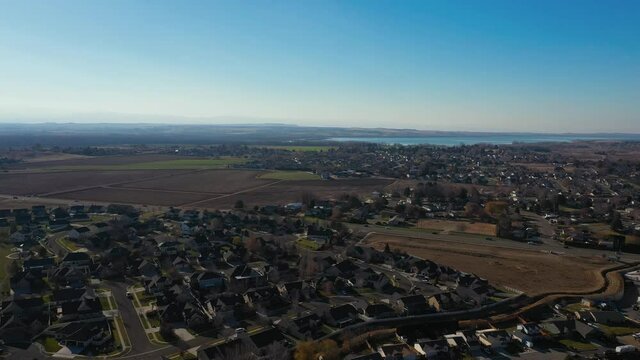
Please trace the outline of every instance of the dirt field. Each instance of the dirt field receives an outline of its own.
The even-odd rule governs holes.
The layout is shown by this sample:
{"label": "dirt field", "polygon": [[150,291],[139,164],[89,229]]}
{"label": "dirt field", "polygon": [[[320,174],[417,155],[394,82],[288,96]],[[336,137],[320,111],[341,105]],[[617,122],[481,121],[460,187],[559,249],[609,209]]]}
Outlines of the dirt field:
{"label": "dirt field", "polygon": [[417,228],[439,230],[446,232],[460,232],[474,234],[479,234],[489,236],[494,236],[496,232],[496,228],[495,224],[464,221],[433,220],[432,220],[420,220],[417,224]]}
{"label": "dirt field", "polygon": [[535,251],[509,249],[490,246],[474,245],[395,236],[376,235],[368,238],[366,242],[377,249],[382,250],[387,242],[392,249],[399,248],[413,255],[455,268],[462,271],[474,273],[489,280],[493,285],[508,286],[532,295],[549,292],[562,291],[592,291],[598,289],[602,283],[602,279],[598,276],[597,271],[612,264],[601,258],[564,256]]}
{"label": "dirt field", "polygon": [[166,161],[184,159],[186,158],[182,156],[166,155],[153,154],[153,155],[119,156],[80,157],[76,157],[51,159],[47,161],[42,161],[35,163],[24,163],[13,165],[11,169],[45,169],[55,167],[80,166],[120,165],[158,161]]}
{"label": "dirt field", "polygon": [[162,190],[175,190],[199,192],[205,193],[228,194],[254,187],[272,183],[274,180],[260,179],[256,177],[264,172],[247,170],[211,170],[150,180],[122,185],[118,187],[129,188],[151,189]]}
{"label": "dirt field", "polygon": [[145,205],[170,206],[176,206],[205,199],[211,197],[211,194],[203,194],[179,192],[172,192],[148,190],[115,188],[101,188],[96,188],[55,195],[56,198],[82,201],[88,203],[94,202],[107,203],[125,203]]}
{"label": "dirt field", "polygon": [[326,181],[317,180],[295,181],[281,181],[277,182],[272,180],[273,184],[250,191],[231,196],[214,199],[197,205],[201,207],[212,208],[228,208],[233,206],[237,200],[242,200],[246,206],[273,204],[284,204],[292,202],[301,201],[303,193],[308,192],[321,199],[335,197],[345,193],[354,193],[365,195],[388,186],[393,181],[380,179],[360,179],[356,180],[348,180]]}
{"label": "dirt field", "polygon": [[85,171],[63,172],[23,173],[0,173],[0,193],[11,195],[38,195],[51,193],[107,184],[139,180],[161,176],[165,176],[184,173],[186,171],[170,170],[161,170],[157,171]]}
{"label": "dirt field", "polygon": [[[16,196],[37,197],[75,201],[107,203],[112,202],[164,206],[184,206],[204,208],[232,208],[237,200],[241,200],[248,206],[272,204],[285,204],[289,202],[300,201],[303,193],[310,193],[320,199],[336,197],[344,193],[370,194],[374,191],[380,191],[391,184],[394,180],[378,179],[358,179],[327,181],[316,180],[262,179],[258,177],[264,171],[226,169],[222,170],[162,170],[42,171],[17,171],[0,174],[0,194],[5,196],[3,202]],[[75,159],[75,163],[86,159]]]}

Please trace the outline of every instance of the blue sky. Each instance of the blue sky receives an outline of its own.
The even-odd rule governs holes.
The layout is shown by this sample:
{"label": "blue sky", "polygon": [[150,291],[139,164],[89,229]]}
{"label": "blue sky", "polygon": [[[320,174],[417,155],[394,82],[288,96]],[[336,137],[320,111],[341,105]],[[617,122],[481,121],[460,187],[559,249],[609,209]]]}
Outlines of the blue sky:
{"label": "blue sky", "polygon": [[0,0],[0,121],[203,122],[278,122],[314,125],[410,128],[447,130],[530,131],[553,132],[640,132],[640,1],[426,1],[190,1],[126,0],[92,1]]}

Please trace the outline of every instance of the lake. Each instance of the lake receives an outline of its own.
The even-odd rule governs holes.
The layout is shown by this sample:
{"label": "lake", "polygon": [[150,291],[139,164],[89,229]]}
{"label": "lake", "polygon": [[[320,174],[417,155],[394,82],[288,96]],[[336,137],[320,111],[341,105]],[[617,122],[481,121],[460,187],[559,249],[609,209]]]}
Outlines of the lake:
{"label": "lake", "polygon": [[345,142],[368,142],[386,144],[415,145],[427,144],[434,145],[451,146],[481,144],[481,143],[498,145],[502,144],[523,143],[558,142],[568,142],[582,140],[617,141],[640,141],[640,134],[576,134],[564,135],[542,134],[480,134],[476,135],[463,134],[459,135],[436,135],[420,137],[335,137],[326,140]]}

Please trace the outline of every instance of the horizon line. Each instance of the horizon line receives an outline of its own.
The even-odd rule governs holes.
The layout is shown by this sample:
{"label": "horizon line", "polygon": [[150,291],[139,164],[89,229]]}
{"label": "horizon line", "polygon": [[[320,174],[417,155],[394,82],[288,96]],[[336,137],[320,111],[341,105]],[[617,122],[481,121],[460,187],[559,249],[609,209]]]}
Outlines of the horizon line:
{"label": "horizon line", "polygon": [[[640,132],[615,131],[613,132],[600,131],[586,132],[576,132],[572,131],[556,132],[532,131],[503,131],[489,130],[485,131],[471,130],[434,130],[428,129],[406,128],[371,127],[353,126],[315,125],[303,125],[277,122],[235,123],[185,123],[177,124],[158,122],[111,122],[107,121],[93,122],[59,121],[47,121],[17,122],[7,121],[0,119],[0,127],[7,125],[27,126],[50,125],[68,125],[91,126],[105,125],[128,126],[160,126],[183,127],[208,126],[213,127],[230,127],[237,126],[242,127],[279,126],[286,127],[340,129],[349,130],[368,130],[391,131],[406,131],[430,133],[455,133],[482,134],[486,135],[495,134],[529,134],[552,135],[562,136],[563,135],[617,135],[640,136]],[[371,136],[355,136],[358,137],[373,137]],[[372,136],[375,137],[387,137],[385,136]]]}

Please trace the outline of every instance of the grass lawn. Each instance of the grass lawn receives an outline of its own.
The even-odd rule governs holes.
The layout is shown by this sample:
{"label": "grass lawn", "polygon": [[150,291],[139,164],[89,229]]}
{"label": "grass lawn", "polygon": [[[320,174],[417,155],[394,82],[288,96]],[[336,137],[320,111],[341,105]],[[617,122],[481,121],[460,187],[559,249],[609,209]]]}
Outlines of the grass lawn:
{"label": "grass lawn", "polygon": [[143,291],[139,292],[136,292],[136,296],[141,306],[148,306],[152,304],[155,300],[155,296],[150,295]]}
{"label": "grass lawn", "polygon": [[63,237],[58,239],[59,244],[68,250],[72,252],[79,250],[79,247],[72,241],[66,237]]}
{"label": "grass lawn", "polygon": [[273,171],[257,176],[261,179],[284,180],[319,180],[320,176],[309,172],[299,171]]}
{"label": "grass lawn", "polygon": [[300,152],[315,152],[326,151],[337,148],[332,146],[303,146],[305,145],[299,146],[295,146],[277,145],[275,146],[268,145],[264,146],[254,146],[260,148],[275,149],[291,151]]}
{"label": "grass lawn", "polygon": [[[118,327],[118,334],[121,340],[120,344],[123,344],[128,347],[131,346],[131,345],[128,338],[122,331],[126,331],[125,326],[120,316],[115,318],[115,323],[117,323]],[[117,343],[119,342],[118,340]]]}
{"label": "grass lawn", "polygon": [[41,341],[46,351],[50,353],[54,353],[61,349],[63,347],[59,345],[59,344],[54,338],[50,337],[47,337],[41,340]]}
{"label": "grass lawn", "polygon": [[598,347],[588,342],[584,342],[573,340],[568,339],[564,339],[559,341],[561,344],[568,348],[572,350],[579,351],[589,351],[596,350],[597,348]]}
{"label": "grass lawn", "polygon": [[144,328],[146,329],[150,329],[151,327],[150,323],[147,320],[144,316],[139,316],[140,319],[142,323]]}
{"label": "grass lawn", "polygon": [[315,242],[305,238],[300,238],[302,239],[296,240],[297,244],[301,246],[315,251],[316,249],[317,251],[320,247],[320,245]]}
{"label": "grass lawn", "polygon": [[6,243],[6,236],[4,233],[0,235],[0,287],[1,293],[8,292],[9,290],[9,279],[8,272],[10,263],[14,261],[6,257],[11,253],[12,244]]}
{"label": "grass lawn", "polygon": [[150,327],[154,328],[156,327],[160,327],[160,320],[158,316],[159,315],[153,314],[151,315],[147,315],[147,318],[149,322]]}
{"label": "grass lawn", "polygon": [[98,296],[100,303],[103,310],[113,310],[109,301],[107,297],[105,296]]}
{"label": "grass lawn", "polygon": [[[124,348],[123,341],[123,336],[118,329],[116,325],[116,321],[114,320],[111,325],[112,330],[113,334],[114,344],[116,349],[122,349]],[[118,350],[114,351],[118,353]]]}
{"label": "grass lawn", "polygon": [[115,218],[114,217],[113,215],[103,214],[92,214],[94,215],[90,215],[90,220],[92,223],[107,222]]}
{"label": "grass lawn", "polygon": [[640,331],[640,328],[636,327],[620,326],[610,326],[599,324],[598,325],[598,326],[601,330],[607,334],[609,334],[615,336],[621,336],[628,335],[636,333]]}
{"label": "grass lawn", "polygon": [[127,164],[99,165],[79,165],[47,168],[47,170],[94,170],[98,171],[103,170],[163,170],[216,169],[226,168],[228,165],[243,164],[248,160],[238,157],[219,157],[221,158],[203,159],[182,159],[159,161],[144,162]]}
{"label": "grass lawn", "polygon": [[572,312],[581,311],[589,308],[588,306],[584,306],[580,302],[576,303],[573,303],[568,305],[564,307],[564,310]]}

